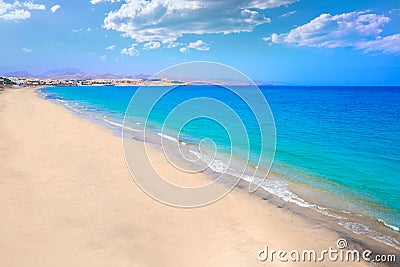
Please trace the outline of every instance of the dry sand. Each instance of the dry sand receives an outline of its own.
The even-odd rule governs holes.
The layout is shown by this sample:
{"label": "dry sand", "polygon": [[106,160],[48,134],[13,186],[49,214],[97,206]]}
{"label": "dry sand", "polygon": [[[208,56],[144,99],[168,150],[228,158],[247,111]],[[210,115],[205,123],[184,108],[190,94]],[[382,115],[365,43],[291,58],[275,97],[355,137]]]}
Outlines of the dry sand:
{"label": "dry sand", "polygon": [[[0,92],[0,266],[298,266],[300,263],[259,262],[256,253],[266,245],[271,249],[301,250],[312,249],[319,251],[331,247],[336,248],[336,241],[340,237],[338,233],[316,225],[304,218],[270,204],[237,188],[220,201],[202,208],[190,209],[173,208],[160,203],[144,194],[133,181],[124,162],[121,140],[108,129],[78,117],[61,107],[38,97],[33,89],[11,89]],[[316,266],[364,266],[366,263],[333,263],[326,261]],[[165,163],[160,152],[154,150],[164,171],[173,171],[171,166]],[[138,162],[146,155],[136,155]],[[197,179],[206,179],[200,173]],[[309,262],[301,266],[311,266]]]}

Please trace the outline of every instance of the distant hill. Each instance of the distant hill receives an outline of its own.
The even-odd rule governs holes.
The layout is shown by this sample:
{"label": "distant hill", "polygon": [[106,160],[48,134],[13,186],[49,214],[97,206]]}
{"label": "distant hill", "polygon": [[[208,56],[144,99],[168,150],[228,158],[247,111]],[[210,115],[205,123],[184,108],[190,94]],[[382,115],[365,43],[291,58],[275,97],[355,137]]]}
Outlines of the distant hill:
{"label": "distant hill", "polygon": [[63,77],[64,76],[76,75],[83,74],[83,73],[81,70],[73,68],[61,68],[63,69],[59,69],[49,70],[45,72],[38,76],[45,78]]}
{"label": "distant hill", "polygon": [[130,76],[126,76],[129,78],[138,78],[146,80],[147,79],[151,78],[152,75],[144,74],[139,74],[134,77]]}
{"label": "distant hill", "polygon": [[[29,78],[51,79],[76,80],[83,80],[106,79],[111,79],[134,78],[139,78],[145,80],[149,79],[153,76],[147,74],[127,75],[118,75],[106,72],[98,73],[85,73],[79,69],[73,68],[60,68],[46,71],[38,75],[34,75],[26,71],[19,71],[8,73],[4,76],[8,77]],[[158,78],[173,80],[190,83],[193,80],[189,78],[176,77],[157,75]],[[242,85],[244,83],[240,81],[229,81],[222,79],[218,79],[214,80],[210,80],[210,82],[214,82],[220,84]]]}
{"label": "distant hill", "polygon": [[10,77],[26,78],[34,77],[36,76],[26,71],[16,71],[14,72],[7,73],[3,76]]}
{"label": "distant hill", "polygon": [[49,76],[43,78],[63,79],[80,80],[100,79],[116,79],[123,78],[123,76],[121,76],[109,73],[79,73],[71,74],[65,73],[61,75]]}
{"label": "distant hill", "polygon": [[32,74],[26,71],[18,71],[7,73],[3,76],[7,77],[28,78],[41,78],[62,79],[80,80],[99,79],[112,79],[127,78],[131,78],[135,76],[123,76],[105,72],[103,73],[85,73],[78,69],[74,68],[62,68],[60,69],[55,69],[46,71],[41,74],[37,75]]}

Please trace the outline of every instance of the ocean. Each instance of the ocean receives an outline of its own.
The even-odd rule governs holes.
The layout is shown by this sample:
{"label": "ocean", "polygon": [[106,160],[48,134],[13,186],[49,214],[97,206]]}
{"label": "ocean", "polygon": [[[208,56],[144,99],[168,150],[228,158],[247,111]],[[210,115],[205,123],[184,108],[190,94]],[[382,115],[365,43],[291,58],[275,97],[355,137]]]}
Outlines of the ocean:
{"label": "ocean", "polygon": [[[356,233],[363,234],[400,250],[399,232],[400,222],[400,129],[400,87],[340,87],[260,86],[260,90],[267,100],[274,118],[276,133],[276,151],[267,151],[266,161],[274,159],[271,170],[272,178],[265,181],[261,188],[277,196],[285,201],[292,202],[302,207],[311,208],[328,216],[336,217],[340,225]],[[206,139],[212,140],[216,148],[221,152],[218,163],[209,167],[217,173],[227,169],[224,155],[234,151],[234,157],[238,160],[247,160],[256,168],[264,167],[258,160],[262,148],[259,128],[255,123],[251,110],[232,94],[228,94],[224,89],[216,86],[198,85],[194,86],[181,86],[157,103],[147,122],[150,131],[166,139],[195,145]],[[43,97],[60,104],[77,114],[114,129],[116,134],[120,134],[126,110],[131,99],[139,87],[89,86],[80,87],[48,87],[40,90],[39,94]],[[233,118],[220,113],[222,124],[203,118],[193,121],[182,127],[177,123],[180,113],[165,127],[164,123],[169,113],[180,103],[199,97],[205,97],[218,100],[227,104],[238,114],[248,135],[249,144],[238,142],[232,144],[230,136],[240,136],[241,132],[234,129],[227,131],[223,124]],[[145,123],[144,113],[139,105],[134,107],[135,113],[125,123],[134,131],[139,131]],[[391,229],[394,235],[386,235],[378,232],[362,221],[378,222]],[[200,109],[217,111],[211,102],[203,105]],[[145,90],[157,90],[157,87],[149,87]],[[364,220],[354,219],[359,216]],[[192,151],[194,156],[199,152]],[[200,107],[193,106],[193,110]]]}

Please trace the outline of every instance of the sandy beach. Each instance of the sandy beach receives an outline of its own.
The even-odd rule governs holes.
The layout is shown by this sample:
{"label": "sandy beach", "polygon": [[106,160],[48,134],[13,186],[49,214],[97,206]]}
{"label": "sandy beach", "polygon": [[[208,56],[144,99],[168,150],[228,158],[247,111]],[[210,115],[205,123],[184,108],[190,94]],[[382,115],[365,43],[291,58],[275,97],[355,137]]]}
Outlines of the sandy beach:
{"label": "sandy beach", "polygon": [[[258,251],[268,245],[269,249],[282,250],[322,250],[330,247],[336,248],[337,239],[346,237],[331,229],[292,212],[286,208],[281,208],[237,188],[222,199],[211,205],[194,209],[183,209],[171,207],[157,202],[142,192],[132,179],[124,161],[121,138],[114,135],[111,130],[74,115],[62,107],[38,97],[34,89],[7,89],[0,93],[0,214],[0,266],[300,266],[371,266],[365,262],[353,263],[328,261],[313,263],[282,262],[278,260],[262,262],[257,259]],[[175,171],[178,181],[185,178],[167,163],[160,152],[154,150],[159,165],[166,173]],[[199,181],[210,178],[196,174]],[[146,156],[137,154],[137,161]]]}

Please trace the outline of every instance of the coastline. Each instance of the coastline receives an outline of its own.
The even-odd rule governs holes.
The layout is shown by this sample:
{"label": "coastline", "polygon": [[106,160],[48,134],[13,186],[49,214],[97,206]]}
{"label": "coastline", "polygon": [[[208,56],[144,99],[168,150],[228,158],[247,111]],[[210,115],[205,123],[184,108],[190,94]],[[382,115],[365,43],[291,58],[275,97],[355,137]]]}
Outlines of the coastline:
{"label": "coastline", "polygon": [[[287,164],[281,164],[275,160],[274,167],[269,174],[268,178],[259,190],[264,190],[287,202],[291,202],[302,208],[309,208],[316,212],[335,219],[337,224],[358,235],[366,236],[358,239],[370,238],[400,250],[400,236],[397,228],[389,224],[378,216],[373,216],[364,212],[359,214],[357,210],[349,210],[347,207],[348,198],[336,197],[326,193],[326,189],[316,187],[312,187],[293,178],[297,175],[296,171],[303,171],[294,169],[278,169]],[[43,98],[63,107],[82,118],[88,119],[90,121],[112,129],[117,136],[121,136],[121,127],[123,127],[121,120],[121,114],[115,113],[120,111],[129,103],[124,104],[118,109],[108,110],[102,106],[98,107],[85,102],[81,102],[78,96],[77,100],[69,99],[67,92],[55,93],[50,89],[38,90],[38,94]],[[169,135],[161,133],[161,129],[156,125],[146,131],[146,143],[150,144],[155,148],[159,150],[163,150],[162,146],[166,145],[165,149],[170,153],[176,149],[172,148],[178,143],[184,144],[182,153],[188,158],[199,157],[197,151],[197,140],[192,136],[180,136],[178,141],[172,131]],[[224,166],[229,162],[228,154],[216,159],[205,172],[215,179],[225,172]],[[240,163],[244,159],[233,154],[232,162],[228,163],[233,166],[227,169],[228,176],[232,176],[225,182],[229,183],[229,180],[235,180],[242,175],[236,170],[240,169]],[[143,138],[135,133],[141,132],[143,122],[138,117],[135,121],[129,123],[125,127],[133,139],[143,142]],[[181,155],[175,151],[176,161],[180,162]],[[251,172],[255,170],[255,166],[250,164]],[[249,180],[245,175],[244,180]],[[109,95],[111,98],[117,95]],[[236,161],[239,165],[236,169]],[[171,143],[172,147],[168,147]],[[375,207],[379,210],[379,206]]]}
{"label": "coastline", "polygon": [[[124,163],[120,138],[114,136],[110,130],[73,115],[60,106],[39,98],[32,88],[4,90],[0,95],[2,161],[0,172],[6,174],[2,179],[0,208],[3,214],[8,214],[0,231],[3,238],[0,244],[0,250],[6,266],[23,265],[69,265],[75,263],[102,266],[116,265],[121,266],[159,266],[169,262],[174,266],[194,265],[198,266],[215,265],[251,266],[265,264],[257,260],[257,251],[267,245],[274,249],[313,249],[318,250],[335,246],[338,238],[346,238],[355,248],[368,248],[374,251],[387,251],[383,245],[373,240],[359,240],[356,235],[341,229],[334,223],[310,210],[301,209],[267,194],[263,198],[267,201],[262,201],[256,196],[247,194],[244,190],[236,189],[216,203],[199,209],[186,210],[169,207],[152,200],[140,190],[132,180]],[[159,152],[154,150],[160,165],[168,172],[172,171]],[[365,266],[365,263],[346,263],[346,266]],[[281,262],[267,263],[273,266],[281,266]],[[326,262],[327,266],[342,264]],[[138,161],[146,155],[136,155]],[[22,250],[27,257],[19,257]],[[196,179],[210,179],[207,177],[200,177]]]}

